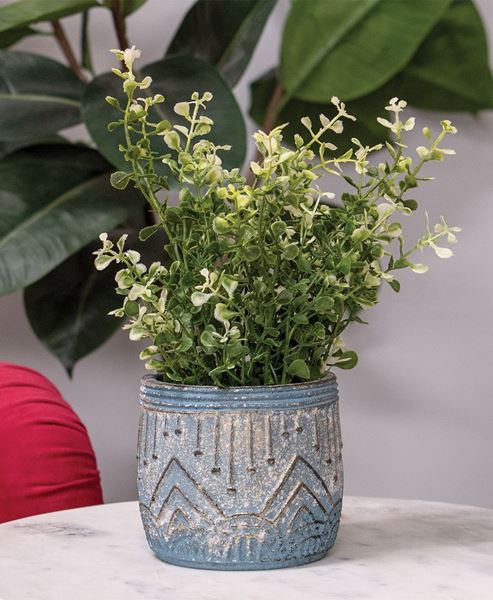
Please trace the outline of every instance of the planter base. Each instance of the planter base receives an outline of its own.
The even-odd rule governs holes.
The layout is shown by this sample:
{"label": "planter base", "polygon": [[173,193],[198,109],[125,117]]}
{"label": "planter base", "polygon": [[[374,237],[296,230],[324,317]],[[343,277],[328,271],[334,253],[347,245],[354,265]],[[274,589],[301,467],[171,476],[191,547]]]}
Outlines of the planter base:
{"label": "planter base", "polygon": [[284,568],[301,566],[315,562],[322,559],[326,556],[328,551],[325,551],[318,554],[302,559],[293,559],[289,561],[265,563],[214,563],[189,561],[181,559],[177,559],[162,557],[155,553],[158,558],[164,562],[177,566],[185,567],[204,570],[243,571],[256,570],[270,570]]}

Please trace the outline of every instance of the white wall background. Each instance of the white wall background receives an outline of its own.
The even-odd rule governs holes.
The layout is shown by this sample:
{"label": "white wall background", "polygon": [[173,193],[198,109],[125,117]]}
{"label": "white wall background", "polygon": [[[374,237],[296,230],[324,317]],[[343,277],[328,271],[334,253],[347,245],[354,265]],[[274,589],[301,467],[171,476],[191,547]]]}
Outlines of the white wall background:
{"label": "white wall background", "polygon": [[[493,507],[493,240],[493,111],[476,117],[418,113],[421,126],[451,116],[461,131],[449,144],[455,146],[458,155],[434,170],[437,180],[427,186],[423,194],[432,220],[445,213],[448,223],[464,227],[453,261],[441,261],[432,255],[426,256],[431,267],[428,275],[407,274],[401,278],[402,289],[399,295],[385,289],[379,305],[367,314],[370,326],[355,325],[345,340],[360,353],[360,364],[354,371],[338,372],[345,447],[346,492],[352,494],[430,499]],[[95,353],[78,364],[72,381],[68,379],[62,368],[32,334],[23,311],[21,294],[0,298],[0,359],[25,364],[42,372],[56,384],[87,425],[99,461],[106,502],[135,499],[135,456],[139,379],[143,371],[135,346],[121,332]],[[192,0],[151,0],[129,20],[129,39],[142,49],[145,63],[161,58],[163,50]],[[249,102],[248,83],[276,63],[283,21],[287,11],[287,0],[281,0],[270,20],[244,78],[235,92],[245,110]],[[92,26],[96,70],[107,71],[114,61],[106,49],[117,46],[107,11],[94,10]],[[19,50],[40,52],[62,60],[53,40],[32,38],[18,44]],[[489,37],[493,41],[493,1],[475,0],[485,21]],[[78,39],[78,22],[73,18],[64,20],[71,39]],[[420,219],[409,222],[409,236],[420,235],[423,224]],[[74,135],[83,135],[77,128]]]}

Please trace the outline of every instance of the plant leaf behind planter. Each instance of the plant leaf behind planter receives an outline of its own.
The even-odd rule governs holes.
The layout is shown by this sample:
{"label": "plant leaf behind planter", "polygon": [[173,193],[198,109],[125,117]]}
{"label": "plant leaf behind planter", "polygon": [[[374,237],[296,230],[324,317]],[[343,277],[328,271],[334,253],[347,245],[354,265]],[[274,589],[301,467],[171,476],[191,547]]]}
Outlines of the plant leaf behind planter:
{"label": "plant leaf behind planter", "polygon": [[31,28],[27,27],[22,28],[9,30],[4,32],[0,33],[0,48],[6,48],[14,44],[25,37],[32,35],[39,35],[39,32]]}
{"label": "plant leaf behind planter", "polygon": [[[215,98],[209,103],[207,115],[215,121],[215,126],[209,138],[218,145],[232,144],[232,150],[222,154],[226,168],[240,167],[244,160],[246,149],[246,134],[242,113],[230,89],[214,67],[199,59],[190,57],[172,57],[154,63],[142,68],[142,73],[151,76],[153,93],[162,93],[166,100],[164,104],[158,105],[160,118],[182,123],[181,119],[173,111],[174,104],[180,101],[189,100],[194,90],[200,93],[211,91]],[[126,98],[123,94],[121,83],[111,72],[98,77],[89,84],[82,102],[82,116],[91,135],[101,153],[118,169],[128,170],[129,166],[124,160],[117,146],[125,141],[121,127],[109,133],[107,126],[109,122],[117,120],[120,114],[115,108],[107,104],[104,99],[106,95],[115,96],[124,105]],[[153,142],[153,149],[161,155],[170,151],[160,137],[154,137]],[[161,173],[166,175],[167,171],[163,164]]]}
{"label": "plant leaf behind planter", "polygon": [[473,112],[493,107],[493,82],[488,59],[488,48],[486,36],[481,18],[472,0],[455,0],[444,16],[426,39],[404,71],[397,77],[394,85],[398,90],[398,94],[417,107],[436,110],[468,111]]}
{"label": "plant leaf behind planter", "polygon": [[247,66],[266,23],[275,4],[275,0],[245,0],[233,2],[229,0],[198,0],[189,10],[169,46],[167,56],[180,55],[193,56],[204,60],[216,66],[231,88],[238,82]]}
{"label": "plant leaf behind planter", "polygon": [[27,316],[35,334],[42,342],[62,363],[70,375],[76,362],[100,346],[112,335],[119,325],[116,319],[108,315],[109,311],[116,307],[114,288],[114,272],[110,269],[99,273],[94,267],[94,257],[91,253],[101,244],[91,244],[78,251],[41,279],[24,289],[24,303]]}
{"label": "plant leaf behind planter", "polygon": [[282,45],[280,78],[287,93],[286,99],[293,97],[312,102],[325,102],[333,95],[349,100],[368,94],[389,80],[407,64],[423,40],[442,16],[451,0],[417,0],[398,2],[391,0],[353,0],[349,2],[340,2],[336,0],[295,0],[285,26]]}
{"label": "plant leaf behind planter", "polygon": [[109,182],[108,164],[96,151],[72,145],[40,146],[22,150],[0,161],[0,296],[29,285],[43,276],[72,254],[97,237],[101,231],[109,230],[141,210],[140,198],[133,189],[119,191],[112,188]]}
{"label": "plant leaf behind planter", "polygon": [[39,22],[56,20],[92,7],[100,5],[97,0],[19,0],[0,7],[0,32],[15,29]]}
{"label": "plant leaf behind planter", "polygon": [[[387,83],[371,93],[348,103],[348,111],[357,117],[357,123],[346,122],[344,132],[333,141],[342,149],[349,145],[349,141],[354,135],[366,144],[372,145],[381,142],[387,132],[376,121],[376,117],[382,115],[382,108],[393,95],[405,99],[413,106],[433,110],[447,110],[477,112],[482,109],[493,107],[493,82],[488,63],[487,42],[481,19],[471,0],[454,0],[442,19],[428,36],[405,69]],[[314,103],[292,98],[280,108],[275,124],[290,122],[285,131],[287,141],[291,141],[294,134],[304,135],[306,131],[300,123],[300,118],[306,115],[316,122],[320,113],[329,110],[328,104]],[[277,80],[273,70],[251,84],[251,99],[250,114],[258,124],[262,123]]]}
{"label": "plant leaf behind planter", "polygon": [[[107,313],[118,306],[118,297],[115,293],[115,267],[100,272],[95,269],[93,251],[100,248],[102,244],[98,242],[89,244],[74,254],[45,276],[24,290],[24,304],[29,321],[34,332],[40,340],[62,363],[71,376],[75,363],[92,352],[108,340],[119,327],[119,321]],[[139,242],[137,230],[115,230],[109,237],[115,241],[125,232],[129,235],[129,243],[142,254],[143,260],[150,263],[156,260],[163,261],[163,247],[166,239],[162,231],[153,236],[151,240],[145,243]],[[133,224],[137,225],[140,217]]]}
{"label": "plant leaf behind planter", "polygon": [[80,101],[84,87],[75,75],[63,65],[50,59],[32,54],[0,50],[0,141],[4,141],[27,138],[43,137],[80,122]]}

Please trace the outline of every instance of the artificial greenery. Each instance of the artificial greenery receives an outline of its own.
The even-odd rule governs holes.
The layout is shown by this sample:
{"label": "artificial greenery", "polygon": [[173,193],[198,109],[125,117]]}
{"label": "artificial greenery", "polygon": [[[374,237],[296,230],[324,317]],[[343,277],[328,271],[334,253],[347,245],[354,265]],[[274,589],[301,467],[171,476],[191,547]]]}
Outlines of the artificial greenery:
{"label": "artificial greenery", "polygon": [[[141,230],[141,239],[147,239],[162,227],[167,237],[165,265],[158,261],[146,266],[137,251],[126,248],[126,234],[114,242],[102,233],[103,247],[96,252],[95,267],[101,271],[115,262],[121,267],[116,274],[117,292],[123,299],[122,306],[110,314],[124,319],[131,339],[150,343],[141,353],[147,367],[162,375],[165,380],[191,384],[242,385],[280,384],[321,378],[332,365],[351,369],[358,361],[355,352],[342,350],[340,335],[351,322],[361,322],[362,311],[376,305],[378,288],[384,281],[399,292],[394,272],[405,267],[422,274],[428,267],[414,261],[413,254],[430,246],[441,259],[451,257],[452,251],[436,244],[441,237],[455,243],[458,227],[449,227],[443,218],[431,231],[427,221],[425,234],[410,247],[405,244],[401,224],[395,217],[412,214],[419,206],[407,193],[425,179],[420,174],[425,163],[442,160],[454,151],[441,145],[446,135],[457,131],[450,121],[442,120],[440,133],[435,137],[424,127],[425,145],[418,147],[414,159],[404,144],[404,132],[414,129],[415,118],[400,119],[407,102],[393,98],[386,108],[391,117],[378,117],[379,124],[392,133],[395,141],[386,143],[387,160],[372,166],[369,158],[384,145],[366,146],[353,137],[353,148],[341,154],[333,142],[347,121],[355,120],[342,101],[333,96],[333,115],[320,114],[317,124],[305,117],[302,121],[305,131],[288,145],[283,140],[283,126],[253,135],[261,159],[249,165],[255,179],[250,186],[236,169],[224,169],[222,157],[231,147],[216,145],[208,139],[214,122],[205,114],[213,94],[193,92],[191,100],[178,102],[173,108],[181,123],[173,125],[167,120],[153,119],[155,107],[165,102],[162,94],[151,94],[151,77],[138,78],[133,65],[140,52],[134,48],[115,52],[127,69],[113,72],[122,79],[127,101],[123,106],[114,96],[105,98],[120,114],[109,128],[123,128],[125,141],[119,148],[130,169],[113,173],[111,181],[118,190],[133,184],[145,197],[158,222]],[[340,203],[334,203],[334,194],[320,190],[317,181],[325,174],[344,177],[349,186]],[[159,173],[158,166],[164,163],[179,186],[179,205],[167,206],[168,178]],[[162,152],[153,151],[152,138],[161,140]]]}
{"label": "artificial greenery", "polygon": [[[131,185],[120,196],[108,183],[113,169],[125,170],[127,166],[117,146],[125,142],[122,128],[106,129],[114,110],[102,100],[108,94],[124,102],[126,98],[112,74],[99,72],[94,64],[93,27],[106,26],[105,39],[117,38],[119,47],[130,47],[127,24],[143,6],[155,21],[171,22],[168,2],[137,0],[6,0],[0,8],[0,296],[22,290],[26,312],[35,334],[71,373],[76,362],[101,345],[117,329],[117,321],[108,317],[105,309],[113,299],[104,274],[92,272],[91,254],[99,232],[106,229],[113,240],[123,228],[134,240],[143,222],[152,225],[152,216]],[[432,110],[476,112],[493,107],[493,87],[484,28],[473,0],[350,0],[291,0],[282,29],[278,66],[251,83],[250,114],[266,133],[285,122],[284,143],[290,147],[295,134],[305,135],[300,118],[308,114],[314,123],[333,94],[348,102],[357,121],[347,121],[337,143],[342,152],[350,148],[353,136],[371,147],[382,141],[382,130],[375,118],[391,96],[405,97],[413,107]],[[275,0],[195,0],[170,38],[163,40],[162,58],[142,69],[153,78],[153,91],[166,96],[168,102],[159,105],[161,120],[178,121],[171,107],[198,90],[210,90],[215,98],[208,103],[207,115],[216,122],[210,138],[217,145],[232,144],[232,151],[222,154],[225,169],[244,168],[247,148],[245,118],[233,92],[237,83],[244,81],[250,59],[276,4]],[[40,54],[19,51],[15,43],[34,35],[59,47],[59,59],[53,60]],[[144,248],[145,260],[160,259],[164,235],[160,230]],[[76,124],[84,143],[74,143],[74,134],[65,131]],[[162,152],[162,138],[151,136],[154,152]],[[160,163],[155,166],[160,176],[169,175],[168,168]],[[80,35],[75,40],[69,33],[78,23]],[[71,29],[65,28],[66,18],[71,19]]]}

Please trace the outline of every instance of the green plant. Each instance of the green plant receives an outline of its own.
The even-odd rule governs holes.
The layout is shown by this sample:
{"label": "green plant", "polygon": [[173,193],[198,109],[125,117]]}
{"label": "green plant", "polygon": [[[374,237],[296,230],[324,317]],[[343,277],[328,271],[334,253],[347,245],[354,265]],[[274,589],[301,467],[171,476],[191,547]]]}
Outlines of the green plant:
{"label": "green plant", "polygon": [[[93,273],[90,259],[99,230],[126,231],[132,240],[143,225],[152,226],[153,217],[131,185],[119,194],[108,183],[110,171],[128,167],[117,147],[124,142],[121,127],[108,131],[105,124],[112,119],[112,107],[103,102],[104,95],[120,98],[121,90],[111,73],[96,73],[92,60],[91,24],[102,12],[109,11],[120,47],[130,46],[125,25],[137,10],[155,8],[155,19],[168,19],[166,2],[139,0],[17,0],[0,6],[0,264],[0,296],[24,289],[24,306],[35,334],[71,372],[75,363],[108,339],[118,325],[104,311],[113,301],[105,273]],[[408,3],[391,0],[293,0],[283,32],[279,66],[253,83],[250,113],[266,133],[283,123],[290,122],[282,132],[287,143],[305,131],[299,119],[308,114],[314,123],[333,94],[351,103],[351,110],[358,121],[348,121],[337,142],[342,151],[350,148],[352,136],[373,147],[382,139],[382,131],[375,118],[390,96],[406,97],[412,105],[423,109],[474,112],[493,106],[492,86],[484,28],[472,0],[414,0]],[[168,103],[159,105],[163,117],[174,124],[179,118],[169,107],[189,97],[194,90],[210,90],[214,95],[206,114],[216,121],[211,140],[218,145],[232,144],[232,150],[222,155],[226,169],[242,168],[246,150],[244,118],[232,90],[240,82],[276,0],[196,0],[171,38],[163,44],[163,58],[143,69],[153,78],[155,91],[166,96]],[[24,37],[44,35],[54,40],[66,65],[40,55],[21,52],[11,47]],[[160,259],[165,234],[159,232],[141,250],[147,260]],[[79,52],[65,31],[65,17],[80,20],[81,42]],[[65,129],[81,123],[86,126],[85,143],[73,143]],[[153,136],[154,152],[162,153],[161,137]],[[169,167],[157,166],[159,176],[169,176]]]}
{"label": "green plant", "polygon": [[[445,134],[457,132],[449,121],[441,121],[441,131],[434,139],[428,127],[423,130],[426,145],[416,148],[417,161],[407,154],[402,134],[414,128],[415,118],[400,119],[407,102],[392,98],[386,108],[393,120],[379,117],[377,122],[395,136],[394,143],[387,142],[389,161],[370,166],[370,154],[382,149],[383,143],[369,148],[353,137],[351,149],[340,154],[331,140],[343,131],[344,123],[355,119],[337,97],[332,98],[335,116],[320,115],[316,125],[308,117],[303,118],[304,136],[296,135],[291,148],[283,144],[283,125],[267,133],[259,131],[253,136],[261,160],[250,165],[255,180],[250,186],[236,169],[224,169],[221,158],[231,147],[217,145],[207,139],[214,121],[203,114],[213,97],[210,92],[192,94],[191,100],[178,102],[173,109],[181,119],[180,125],[152,118],[155,107],[164,102],[162,94],[149,94],[150,76],[139,79],[134,72],[134,61],[141,53],[133,47],[115,54],[125,63],[126,71],[113,70],[122,79],[127,101],[122,105],[114,96],[105,100],[121,114],[109,127],[123,129],[125,141],[119,148],[130,170],[113,172],[112,183],[119,190],[133,184],[146,199],[159,222],[140,230],[143,241],[163,228],[168,240],[165,250],[166,266],[157,261],[146,267],[137,251],[125,248],[126,234],[114,242],[102,233],[103,247],[96,252],[95,267],[102,271],[115,262],[123,267],[116,273],[117,293],[123,297],[123,305],[111,314],[126,319],[131,340],[146,340],[150,344],[140,353],[147,366],[168,380],[192,384],[243,385],[276,384],[321,378],[331,365],[349,369],[357,363],[356,353],[341,349],[340,335],[351,322],[361,322],[360,313],[377,304],[377,291],[383,280],[399,292],[395,270],[409,268],[420,274],[428,270],[424,264],[411,262],[412,254],[429,246],[442,258],[450,258],[452,251],[435,243],[444,236],[453,244],[458,227],[448,227],[444,219],[430,231],[427,219],[426,233],[413,245],[406,249],[401,224],[391,217],[411,214],[418,206],[406,193],[427,178],[420,177],[422,166],[431,161],[440,161],[455,151],[441,146]],[[350,187],[338,204],[331,203],[335,195],[320,190],[316,182],[324,174],[343,175]],[[167,201],[168,178],[158,173],[163,163],[179,186],[179,205],[171,208]],[[151,140],[155,138],[162,140],[165,151],[155,152]]]}

